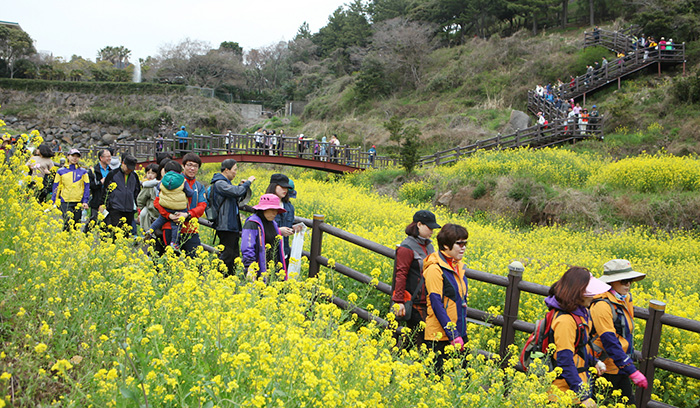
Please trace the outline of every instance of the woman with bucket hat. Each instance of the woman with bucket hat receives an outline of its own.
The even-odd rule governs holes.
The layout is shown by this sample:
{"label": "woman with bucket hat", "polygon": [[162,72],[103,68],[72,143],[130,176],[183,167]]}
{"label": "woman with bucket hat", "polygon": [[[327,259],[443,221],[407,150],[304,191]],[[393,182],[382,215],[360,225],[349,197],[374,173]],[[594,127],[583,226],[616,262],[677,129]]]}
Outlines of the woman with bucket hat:
{"label": "woman with bucket hat", "polygon": [[639,387],[646,388],[648,384],[646,377],[636,368],[633,362],[634,350],[633,340],[634,320],[634,311],[630,290],[632,282],[644,279],[646,275],[633,270],[629,261],[621,259],[615,259],[605,263],[603,275],[598,279],[610,285],[611,289],[595,297],[590,308],[595,334],[593,338],[593,347],[595,352],[600,354],[600,359],[606,364],[606,371],[604,377],[612,384],[613,388],[621,391],[623,396],[628,398],[628,404],[636,404],[630,381]]}
{"label": "woman with bucket hat", "polygon": [[585,407],[593,407],[597,406],[592,396],[589,368],[595,366],[599,376],[604,372],[605,365],[594,357],[589,341],[591,322],[590,314],[588,309],[594,297],[609,290],[610,286],[593,276],[587,268],[573,266],[568,269],[561,278],[550,287],[549,296],[544,300],[548,308],[558,310],[552,320],[553,337],[556,350],[553,355],[553,365],[562,369],[562,374],[553,381],[553,386],[564,392],[571,390],[578,394],[581,402]]}
{"label": "woman with bucket hat", "polygon": [[413,216],[413,220],[405,229],[406,237],[396,250],[392,291],[392,301],[394,305],[392,309],[396,316],[397,320],[405,321],[405,326],[411,329],[409,343],[406,348],[410,348],[414,344],[419,347],[422,342],[422,336],[418,334],[418,326],[427,317],[426,292],[423,275],[423,260],[435,251],[431,241],[433,230],[440,228],[433,213],[427,210],[419,210]]}
{"label": "woman with bucket hat", "polygon": [[274,262],[275,268],[271,273],[277,272],[277,265],[281,264],[281,269],[285,270],[285,281],[287,278],[284,248],[281,239],[276,238],[281,234],[274,220],[278,214],[286,212],[278,196],[274,194],[263,194],[257,205],[252,207],[256,211],[246,221],[243,227],[241,242],[241,255],[246,275],[258,278],[268,271],[268,265]]}

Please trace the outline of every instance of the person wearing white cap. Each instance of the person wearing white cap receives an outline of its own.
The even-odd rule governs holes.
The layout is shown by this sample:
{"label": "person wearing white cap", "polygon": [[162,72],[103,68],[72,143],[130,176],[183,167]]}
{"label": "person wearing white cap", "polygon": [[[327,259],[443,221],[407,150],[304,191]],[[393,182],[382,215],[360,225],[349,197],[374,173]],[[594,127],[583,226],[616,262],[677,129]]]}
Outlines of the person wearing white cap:
{"label": "person wearing white cap", "polygon": [[[279,229],[274,220],[277,215],[286,212],[278,195],[268,193],[261,196],[258,204],[252,208],[256,211],[246,221],[243,227],[241,242],[241,254],[246,276],[259,278],[268,271],[268,265],[272,262],[275,266],[281,263],[282,267],[285,271],[285,280],[287,280],[284,248],[281,239],[276,238],[281,235]],[[254,264],[258,267],[250,267]],[[268,281],[269,277],[264,277]]]}
{"label": "person wearing white cap", "polygon": [[629,399],[628,404],[636,404],[630,381],[639,387],[646,388],[648,384],[646,377],[636,368],[633,362],[634,350],[633,340],[634,320],[634,311],[630,291],[631,283],[644,279],[646,275],[633,270],[629,261],[621,259],[614,259],[604,264],[604,274],[598,279],[609,284],[612,289],[595,297],[590,309],[594,327],[593,347],[596,352],[602,353],[601,358],[606,366],[605,378],[612,383],[613,389],[618,389]]}
{"label": "person wearing white cap", "polygon": [[591,325],[590,313],[588,309],[594,297],[609,290],[610,286],[593,276],[587,268],[574,266],[569,268],[559,280],[550,287],[549,294],[544,303],[551,309],[555,309],[559,311],[552,320],[552,329],[556,350],[553,356],[553,365],[562,369],[562,374],[553,381],[553,385],[563,392],[571,390],[578,394],[582,404],[587,407],[593,407],[597,406],[592,394],[589,367],[595,366],[600,376],[605,370],[605,365],[594,357],[592,350],[588,344]]}
{"label": "person wearing white cap", "polygon": [[[67,154],[68,166],[59,169],[56,174],[53,185],[52,194],[52,200],[55,205],[59,205],[63,215],[64,223],[64,230],[69,230],[70,220],[73,220],[73,227],[77,226],[80,221],[82,209],[88,209],[89,189],[89,179],[87,170],[79,166],[81,154],[78,149],[73,148]],[[59,203],[56,202],[60,199]]]}

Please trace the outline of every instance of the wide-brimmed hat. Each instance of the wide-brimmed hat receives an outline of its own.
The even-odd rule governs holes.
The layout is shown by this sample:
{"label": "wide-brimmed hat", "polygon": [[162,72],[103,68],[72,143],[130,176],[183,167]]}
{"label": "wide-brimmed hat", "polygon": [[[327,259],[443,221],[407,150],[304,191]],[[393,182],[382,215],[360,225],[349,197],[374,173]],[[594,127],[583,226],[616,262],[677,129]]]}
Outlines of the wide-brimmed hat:
{"label": "wide-brimmed hat", "polygon": [[275,173],[277,174],[272,174],[270,180],[270,184],[275,184],[280,186],[284,188],[294,188],[290,185],[290,181],[289,179],[286,175],[279,173]]}
{"label": "wide-brimmed hat", "polygon": [[71,155],[78,154],[76,155],[81,156],[81,152],[77,149],[76,148],[72,148],[68,153],[68,155]]}
{"label": "wide-brimmed hat", "polygon": [[253,209],[258,210],[262,210],[262,211],[270,209],[277,209],[279,213],[287,212],[282,205],[280,199],[277,195],[273,194],[263,194],[260,198],[259,203],[255,206],[253,206]]}
{"label": "wide-brimmed hat", "polygon": [[611,289],[611,286],[599,279],[590,274],[589,281],[584,293],[584,296],[588,297],[592,297],[608,291]]}
{"label": "wide-brimmed hat", "polygon": [[434,214],[430,211],[426,210],[419,210],[414,214],[413,218],[413,222],[420,222],[425,225],[432,229],[437,229],[442,227],[436,222],[436,218]]}
{"label": "wide-brimmed hat", "polygon": [[604,270],[603,275],[599,279],[604,282],[609,283],[624,280],[638,281],[645,278],[646,274],[634,271],[631,266],[631,264],[628,260],[620,259],[614,259],[605,263],[603,268]]}

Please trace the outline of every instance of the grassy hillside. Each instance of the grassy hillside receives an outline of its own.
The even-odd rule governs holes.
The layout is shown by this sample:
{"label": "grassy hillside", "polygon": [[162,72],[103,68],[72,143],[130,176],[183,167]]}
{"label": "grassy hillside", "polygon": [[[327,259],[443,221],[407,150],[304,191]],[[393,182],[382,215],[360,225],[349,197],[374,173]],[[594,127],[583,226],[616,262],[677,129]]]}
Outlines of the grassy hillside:
{"label": "grassy hillside", "polygon": [[[337,132],[343,142],[380,145],[385,153],[396,149],[381,124],[394,114],[422,129],[423,153],[464,144],[493,135],[504,129],[512,109],[526,111],[527,92],[539,84],[553,83],[558,79],[566,82],[570,75],[583,75],[586,66],[604,57],[614,58],[613,53],[600,47],[582,49],[583,29],[550,31],[538,36],[522,31],[509,38],[473,39],[463,46],[438,49],[429,56],[422,83],[415,90],[390,97],[359,102],[356,86],[357,75],[342,77],[318,92],[306,108],[302,131],[313,136]],[[660,78],[655,67],[624,79],[620,90],[613,84],[587,97],[586,106],[597,104],[602,113],[609,116],[607,142],[588,145],[586,149],[601,151],[619,156],[664,148],[671,152],[683,154],[697,151],[696,142],[700,139],[699,120],[693,117],[698,105],[686,105],[678,100],[676,89],[686,87],[685,83],[678,84],[683,66],[664,66]],[[686,71],[694,74],[697,70],[698,45],[692,42],[688,47],[688,62]]]}

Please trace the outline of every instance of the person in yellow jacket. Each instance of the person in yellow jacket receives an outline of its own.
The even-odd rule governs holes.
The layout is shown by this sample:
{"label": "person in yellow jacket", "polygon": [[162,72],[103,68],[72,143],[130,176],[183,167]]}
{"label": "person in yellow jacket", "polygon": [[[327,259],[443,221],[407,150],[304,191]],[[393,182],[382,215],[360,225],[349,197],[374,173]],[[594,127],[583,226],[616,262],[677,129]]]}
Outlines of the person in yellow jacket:
{"label": "person in yellow jacket", "polygon": [[457,224],[445,224],[437,235],[438,251],[431,254],[424,260],[423,274],[425,281],[427,297],[427,315],[424,336],[427,346],[436,353],[435,372],[442,376],[444,360],[444,350],[449,345],[454,346],[456,350],[461,351],[464,347],[466,339],[468,282],[465,273],[466,267],[462,261],[464,255],[468,237],[467,229]]}
{"label": "person in yellow jacket", "polygon": [[623,396],[628,397],[628,404],[636,404],[630,381],[639,387],[646,388],[648,384],[646,377],[636,368],[633,362],[634,348],[633,342],[634,314],[632,299],[630,292],[631,283],[644,279],[646,275],[633,270],[629,261],[621,259],[614,259],[604,264],[604,274],[598,279],[611,285],[610,290],[595,297],[590,309],[594,329],[593,344],[594,351],[601,353],[600,358],[606,364],[606,370],[604,376],[613,385],[613,389],[620,389]]}
{"label": "person in yellow jacket", "polygon": [[545,303],[549,309],[556,309],[557,313],[552,321],[553,340],[556,347],[553,357],[553,364],[562,369],[561,375],[553,381],[553,386],[564,392],[571,390],[578,395],[582,404],[586,407],[597,407],[596,403],[592,396],[590,375],[588,369],[595,366],[600,376],[605,371],[605,365],[594,357],[589,341],[591,323],[590,314],[588,309],[594,297],[609,290],[610,286],[594,277],[587,268],[573,266],[567,270],[561,278],[550,287],[549,296],[545,299]]}
{"label": "person in yellow jacket", "polygon": [[71,219],[74,227],[80,223],[82,209],[88,209],[89,189],[89,183],[88,170],[79,166],[81,155],[79,149],[71,149],[68,154],[68,166],[62,168],[57,171],[54,180],[52,194],[52,200],[55,205],[59,205],[60,210],[62,211],[64,222],[64,230],[68,230]]}

